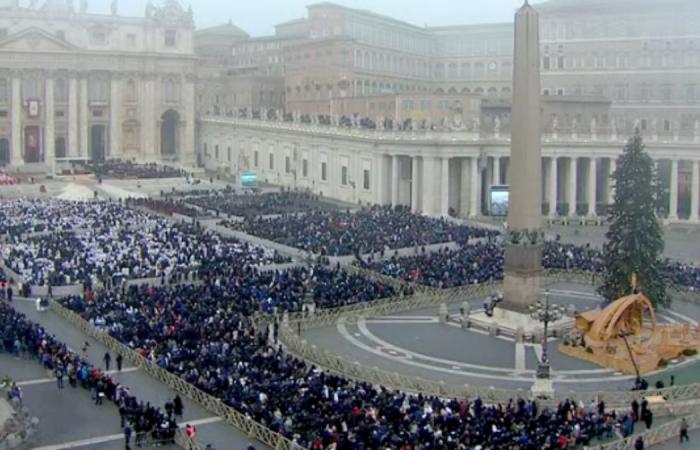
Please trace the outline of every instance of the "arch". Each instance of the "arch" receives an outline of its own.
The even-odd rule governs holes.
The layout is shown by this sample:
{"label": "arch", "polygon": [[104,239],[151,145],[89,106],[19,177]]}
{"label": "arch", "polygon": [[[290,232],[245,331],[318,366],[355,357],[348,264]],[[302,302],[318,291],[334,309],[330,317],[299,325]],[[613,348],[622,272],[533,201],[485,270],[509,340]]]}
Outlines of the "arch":
{"label": "arch", "polygon": [[170,158],[174,158],[178,153],[178,146],[179,142],[178,135],[180,115],[173,109],[165,111],[161,117],[161,156]]}
{"label": "arch", "polygon": [[443,95],[444,94],[444,90],[443,88],[439,88],[434,92],[439,95]]}
{"label": "arch", "polygon": [[9,140],[5,138],[0,138],[0,167],[10,164],[10,151]]}
{"label": "arch", "polygon": [[498,89],[494,87],[490,87],[488,90],[488,96],[496,96],[498,92]]}
{"label": "arch", "polygon": [[463,89],[462,87],[461,93],[464,94],[470,94],[471,92],[471,91],[468,87],[464,87]]}
{"label": "arch", "polygon": [[[641,294],[634,294],[617,300],[606,307],[595,320],[591,327],[589,335],[596,340],[603,341],[618,337],[620,331],[627,331],[633,334],[637,334],[642,324],[645,308],[649,313],[652,325],[652,329],[656,329],[656,318],[653,306],[649,299]],[[627,329],[633,327],[635,329]]]}
{"label": "arch", "polygon": [[457,89],[453,87],[448,90],[448,94],[453,95],[457,94]]}
{"label": "arch", "polygon": [[475,87],[474,93],[477,94],[483,94],[483,88],[479,87],[477,87],[476,89]]}

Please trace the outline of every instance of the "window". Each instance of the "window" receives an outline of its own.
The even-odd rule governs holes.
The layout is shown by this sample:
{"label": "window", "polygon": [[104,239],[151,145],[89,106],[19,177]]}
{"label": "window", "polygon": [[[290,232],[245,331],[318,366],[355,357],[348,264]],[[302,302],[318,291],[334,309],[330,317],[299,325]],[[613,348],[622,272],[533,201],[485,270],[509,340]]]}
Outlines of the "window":
{"label": "window", "polygon": [[543,61],[543,69],[546,70],[550,70],[550,57],[549,55],[545,55]]}
{"label": "window", "polygon": [[285,173],[289,174],[291,171],[291,161],[289,156],[286,156],[285,159]]}
{"label": "window", "polygon": [[106,102],[108,99],[108,88],[107,81],[98,79],[93,79],[89,81],[89,98],[90,102]]}
{"label": "window", "polygon": [[215,145],[215,159],[219,160],[219,146],[217,145]]}
{"label": "window", "polygon": [[176,31],[174,30],[166,30],[165,32],[164,41],[164,45],[167,47],[175,47],[176,45]]}
{"label": "window", "polygon": [[545,96],[549,96],[550,94],[550,89],[544,89],[543,91],[543,95]]}
{"label": "window", "polygon": [[307,176],[308,178],[308,160],[306,159],[305,158],[302,162],[302,176],[306,178]]}
{"label": "window", "polygon": [[432,101],[430,100],[421,100],[421,110],[424,111],[430,111],[432,108]]}
{"label": "window", "polygon": [[365,190],[369,190],[370,188],[370,171],[366,169],[363,172],[363,187]]}
{"label": "window", "polygon": [[259,156],[258,151],[255,151],[254,154],[254,166],[257,168],[259,165]]}
{"label": "window", "polygon": [[321,165],[321,180],[323,181],[327,181],[327,164],[326,162],[322,162]]}
{"label": "window", "polygon": [[106,36],[104,32],[105,31],[97,30],[93,30],[90,35],[91,37],[91,41],[93,44],[102,45],[106,43]]}
{"label": "window", "polygon": [[203,152],[205,157],[208,157],[208,148],[206,143],[204,143],[203,148]]}
{"label": "window", "polygon": [[341,169],[341,183],[344,187],[345,186],[348,184],[348,167],[346,166],[342,166]]}
{"label": "window", "polygon": [[269,156],[269,170],[274,170],[274,154],[270,153]]}
{"label": "window", "polygon": [[231,147],[229,146],[227,150],[227,156],[228,162],[231,162]]}
{"label": "window", "polygon": [[564,96],[565,91],[564,90],[563,88],[558,88],[557,91],[557,95],[560,96]]}
{"label": "window", "polygon": [[641,122],[641,130],[646,131],[648,123],[647,124],[647,119],[642,119]]}

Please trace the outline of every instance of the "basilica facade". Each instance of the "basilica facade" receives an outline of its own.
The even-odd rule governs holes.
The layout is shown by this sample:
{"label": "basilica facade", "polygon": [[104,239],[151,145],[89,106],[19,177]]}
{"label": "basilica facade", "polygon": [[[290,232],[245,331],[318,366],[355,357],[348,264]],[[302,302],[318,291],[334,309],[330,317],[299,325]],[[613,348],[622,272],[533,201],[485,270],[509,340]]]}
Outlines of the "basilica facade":
{"label": "basilica facade", "polygon": [[195,60],[192,41],[194,24],[191,10],[186,12],[176,0],[168,0],[156,7],[149,0],[143,18],[119,16],[118,2],[113,0],[110,14],[93,14],[87,1],[47,0],[41,4],[35,0],[26,5],[16,1],[0,1],[0,165],[9,165],[20,170],[47,169],[58,162],[73,160],[133,159],[141,161],[170,161],[190,165],[195,159]]}

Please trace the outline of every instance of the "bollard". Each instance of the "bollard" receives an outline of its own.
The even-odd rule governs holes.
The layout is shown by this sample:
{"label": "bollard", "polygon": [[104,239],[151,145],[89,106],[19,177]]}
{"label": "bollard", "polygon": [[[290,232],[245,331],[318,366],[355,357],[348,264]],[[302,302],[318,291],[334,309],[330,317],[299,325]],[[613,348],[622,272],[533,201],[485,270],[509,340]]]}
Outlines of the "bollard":
{"label": "bollard", "polygon": [[447,323],[449,319],[449,313],[447,307],[445,303],[442,303],[439,308],[438,314],[438,318],[440,323]]}

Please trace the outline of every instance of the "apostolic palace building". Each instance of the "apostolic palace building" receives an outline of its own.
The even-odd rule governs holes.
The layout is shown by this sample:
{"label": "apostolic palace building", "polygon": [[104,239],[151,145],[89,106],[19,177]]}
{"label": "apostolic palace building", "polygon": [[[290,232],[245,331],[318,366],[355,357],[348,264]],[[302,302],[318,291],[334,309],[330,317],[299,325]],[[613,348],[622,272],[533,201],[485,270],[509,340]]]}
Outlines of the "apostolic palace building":
{"label": "apostolic palace building", "polygon": [[[308,5],[308,16],[277,25],[273,36],[252,37],[232,23],[195,31],[191,13],[174,0],[148,2],[143,18],[121,17],[115,0],[110,15],[92,14],[86,1],[17,2],[0,0],[0,162],[14,169],[72,159],[123,158],[201,166],[236,176],[242,171],[255,171],[259,179],[356,203],[403,204],[432,215],[476,216],[489,213],[489,189],[508,183],[510,143],[509,127],[513,44],[513,23],[423,28],[377,14],[325,2]],[[659,168],[669,221],[700,221],[700,3],[696,0],[552,0],[535,4],[541,16],[543,198],[545,215],[594,218],[603,213],[613,194],[609,176],[627,138],[638,128]]]}

